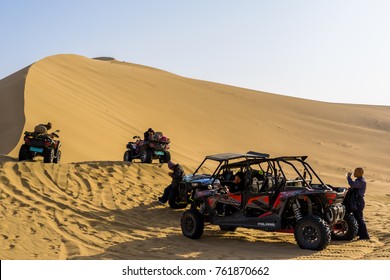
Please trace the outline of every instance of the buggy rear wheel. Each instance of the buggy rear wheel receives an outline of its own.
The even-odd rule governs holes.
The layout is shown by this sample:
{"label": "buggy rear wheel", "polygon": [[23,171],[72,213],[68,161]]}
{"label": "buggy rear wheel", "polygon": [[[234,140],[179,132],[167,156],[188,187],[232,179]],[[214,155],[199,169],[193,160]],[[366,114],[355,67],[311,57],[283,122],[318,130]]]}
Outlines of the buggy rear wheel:
{"label": "buggy rear wheel", "polygon": [[331,238],[331,234],[330,230],[328,226],[324,220],[316,216],[306,216],[299,220],[296,225],[294,231],[294,235],[297,242],[300,248],[304,249],[315,250],[321,250],[325,249],[330,242]]}
{"label": "buggy rear wheel", "polygon": [[334,225],[332,229],[331,236],[333,240],[346,240],[350,241],[351,240],[357,235],[358,231],[358,225],[356,220],[352,213],[348,213],[350,214],[345,214],[343,220],[338,222]]}
{"label": "buggy rear wheel", "polygon": [[195,209],[190,209],[186,211],[185,211],[181,219],[181,226],[183,235],[190,238],[194,239],[198,239],[202,236],[204,229],[204,223],[203,218],[199,211]]}

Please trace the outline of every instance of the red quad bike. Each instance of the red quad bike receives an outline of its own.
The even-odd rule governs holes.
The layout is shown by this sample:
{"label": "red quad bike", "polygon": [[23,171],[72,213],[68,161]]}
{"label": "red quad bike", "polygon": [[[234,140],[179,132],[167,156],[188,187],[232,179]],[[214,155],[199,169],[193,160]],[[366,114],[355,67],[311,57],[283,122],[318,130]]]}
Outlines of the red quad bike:
{"label": "red quad bike", "polygon": [[37,156],[43,156],[43,163],[60,163],[61,156],[61,152],[59,149],[62,143],[58,140],[54,140],[54,138],[59,138],[58,132],[61,131],[57,130],[50,134],[40,134],[33,132],[24,132],[24,139],[25,143],[21,147],[19,153],[19,161],[28,160],[33,160]]}
{"label": "red quad bike", "polygon": [[[347,212],[343,204],[346,188],[332,186],[325,184],[306,161],[307,156],[287,156],[274,158],[252,158],[248,157],[241,161],[219,165],[210,178],[220,181],[221,187],[199,191],[195,193],[190,209],[184,212],[181,221],[182,234],[193,239],[202,237],[205,224],[218,225],[222,231],[234,231],[239,227],[250,228],[275,232],[293,233],[298,246],[303,249],[318,250],[324,250],[332,239],[337,240],[351,240],[357,235],[358,225],[352,214]],[[245,190],[230,194],[225,187],[232,183],[224,176],[231,171],[235,172],[239,171],[244,172],[245,180]],[[230,159],[231,154],[222,154],[208,157],[212,159],[221,161]]]}
{"label": "red quad bike", "polygon": [[133,138],[136,142],[129,142],[126,146],[127,150],[124,154],[124,161],[128,161],[131,162],[135,159],[140,159],[142,163],[152,163],[153,159],[158,159],[160,163],[167,163],[171,158],[170,152],[168,151],[170,147],[170,142],[169,138],[165,137],[161,132],[156,132],[154,140],[148,141],[141,140],[140,136],[134,136]]}

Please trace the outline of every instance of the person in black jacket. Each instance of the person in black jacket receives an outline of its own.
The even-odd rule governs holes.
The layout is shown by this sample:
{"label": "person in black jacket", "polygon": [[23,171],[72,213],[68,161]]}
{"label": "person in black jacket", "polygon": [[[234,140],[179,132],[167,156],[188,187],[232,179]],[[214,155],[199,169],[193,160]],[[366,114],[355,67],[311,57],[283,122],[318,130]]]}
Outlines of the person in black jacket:
{"label": "person in black jacket", "polygon": [[231,192],[231,193],[243,191],[245,188],[244,172],[238,171],[234,176],[233,185],[229,187],[229,192]]}
{"label": "person in black jacket", "polygon": [[175,190],[178,188],[181,181],[184,175],[184,171],[181,165],[179,164],[175,164],[171,161],[168,162],[168,168],[172,171],[168,173],[172,177],[172,181],[170,185],[165,188],[162,197],[159,197],[158,200],[160,204],[165,204],[168,200],[172,199],[175,194]]}
{"label": "person in black jacket", "polygon": [[363,216],[363,210],[365,207],[365,200],[364,198],[366,190],[366,182],[363,176],[364,172],[363,168],[358,167],[354,171],[354,177],[356,178],[355,182],[351,177],[352,173],[348,171],[347,177],[348,183],[350,187],[357,190],[359,195],[358,194],[357,210],[356,210],[352,212],[358,224],[358,233],[359,239],[370,239],[365,222]]}
{"label": "person in black jacket", "polygon": [[144,141],[152,141],[154,139],[154,135],[155,133],[153,129],[151,128],[148,129],[148,130],[144,132]]}

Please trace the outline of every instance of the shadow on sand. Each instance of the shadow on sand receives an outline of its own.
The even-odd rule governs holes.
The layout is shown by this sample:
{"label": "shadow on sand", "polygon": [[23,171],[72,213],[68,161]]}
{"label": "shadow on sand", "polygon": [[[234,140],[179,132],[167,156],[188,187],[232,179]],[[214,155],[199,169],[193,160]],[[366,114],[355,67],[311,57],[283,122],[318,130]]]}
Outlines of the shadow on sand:
{"label": "shadow on sand", "polygon": [[[155,259],[165,260],[186,259],[214,260],[219,259],[290,259],[305,256],[309,256],[315,252],[301,249],[294,243],[286,241],[284,237],[256,234],[255,238],[251,240],[244,234],[240,233],[241,229],[237,229],[237,233],[225,232],[214,226],[206,226],[202,238],[197,240],[190,239],[181,235],[180,220],[183,210],[174,210],[155,205],[151,204],[143,204],[127,210],[116,210],[105,212],[91,212],[87,214],[97,222],[93,226],[96,231],[120,231],[130,235],[134,232],[136,236],[127,242],[119,243],[106,248],[104,252],[89,256],[69,256],[69,259],[80,260],[97,260],[106,259],[119,260],[123,259],[130,260]],[[111,221],[106,223],[109,216]],[[105,222],[99,222],[102,218]]]}
{"label": "shadow on sand", "polygon": [[13,150],[19,141],[25,124],[24,105],[24,93],[27,74],[31,66],[31,65],[1,80],[0,81],[0,140],[0,154],[7,154]]}

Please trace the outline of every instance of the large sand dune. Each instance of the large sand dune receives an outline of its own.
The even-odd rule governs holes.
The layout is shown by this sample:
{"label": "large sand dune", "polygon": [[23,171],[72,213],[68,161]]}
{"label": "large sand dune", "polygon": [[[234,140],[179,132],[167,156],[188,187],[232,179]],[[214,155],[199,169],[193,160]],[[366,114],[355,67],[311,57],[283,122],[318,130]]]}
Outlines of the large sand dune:
{"label": "large sand dune", "polygon": [[[185,78],[161,70],[114,60],[109,58],[91,59],[74,55],[59,55],[46,58],[0,81],[0,167],[0,259],[232,259],[390,259],[389,221],[390,215],[390,177],[388,173],[390,145],[390,107],[335,104],[300,99]],[[166,165],[121,162],[126,143],[135,135],[141,135],[149,126],[162,131],[171,139],[172,160],[181,163],[190,173],[206,154],[226,152],[264,151],[274,156],[305,154],[324,179],[333,185],[345,185],[344,173],[357,166],[364,166],[368,183],[366,218],[372,241],[334,242],[324,251],[314,252],[298,249],[292,235],[278,234],[241,229],[234,233],[222,233],[215,227],[207,228],[203,239],[195,241],[182,237],[179,224],[182,210],[174,210],[155,204],[156,199],[169,182]],[[44,164],[39,160],[32,162],[17,162],[18,149],[22,143],[23,131],[32,129],[36,124],[51,121],[60,131],[63,155],[61,164]]]}

